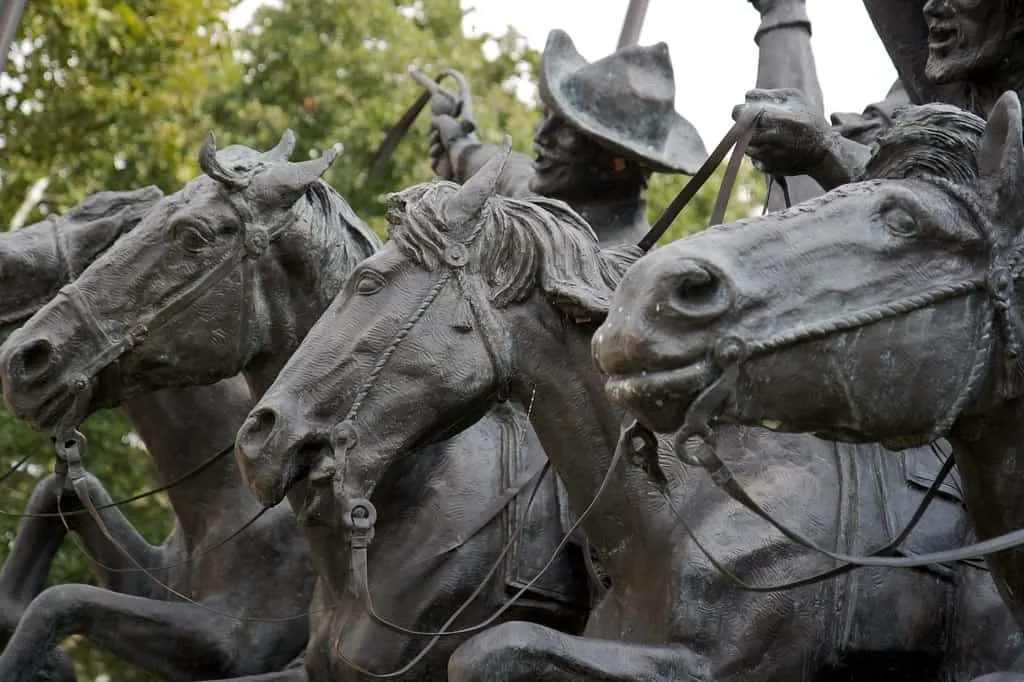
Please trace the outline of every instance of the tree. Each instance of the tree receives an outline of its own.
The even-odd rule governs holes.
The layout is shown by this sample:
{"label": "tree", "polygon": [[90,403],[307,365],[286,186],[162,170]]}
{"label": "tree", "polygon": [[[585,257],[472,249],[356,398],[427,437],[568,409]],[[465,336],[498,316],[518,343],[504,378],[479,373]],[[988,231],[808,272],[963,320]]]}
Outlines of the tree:
{"label": "tree", "polygon": [[196,130],[205,127],[200,103],[232,56],[222,17],[235,0],[50,0],[28,3],[0,90],[3,97],[0,122],[0,146],[3,156],[0,186],[0,224],[9,222],[35,182],[49,180],[42,203],[26,217],[32,223],[47,212],[67,210],[89,193],[104,189],[130,189],[154,183],[170,191],[198,173],[194,150]]}
{"label": "tree", "polygon": [[[232,0],[134,0],[54,0],[29,3],[20,30],[17,51],[0,86],[4,115],[0,123],[0,216],[13,216],[37,180],[49,180],[40,203],[25,214],[30,223],[49,211],[64,211],[92,191],[157,184],[170,193],[198,173],[196,156],[207,130],[216,130],[219,145],[235,142],[268,149],[289,126],[299,135],[295,159],[316,155],[337,141],[347,149],[325,177],[376,230],[384,227],[379,194],[432,178],[426,151],[427,119],[424,115],[397,150],[384,176],[373,182],[366,177],[366,164],[388,130],[420,92],[405,70],[412,63],[433,76],[444,66],[462,70],[471,82],[481,138],[498,144],[507,131],[518,149],[528,153],[540,112],[516,95],[517,85],[535,83],[540,54],[512,29],[502,36],[467,37],[462,30],[462,10],[457,0],[290,0],[260,9],[250,25],[231,35],[220,19]],[[120,411],[112,410],[93,415],[83,427],[89,443],[86,463],[117,498],[141,492],[158,484]],[[30,464],[3,483],[3,511],[19,512],[37,481],[52,469],[53,451],[47,441],[0,410],[0,475],[24,452],[34,453]],[[64,645],[71,649],[81,680],[139,682],[153,678],[75,640]],[[127,507],[128,516],[151,542],[160,542],[172,525],[165,497],[159,496]],[[707,222],[720,178],[721,168],[672,227],[665,240],[699,229]],[[85,557],[67,542],[51,575],[51,583],[92,582]],[[676,176],[655,176],[649,191],[650,216],[654,221],[686,180]],[[763,195],[763,186],[746,169],[728,216],[745,216]],[[0,562],[16,527],[13,517],[0,515]]]}
{"label": "tree", "polygon": [[[346,0],[285,0],[278,6],[263,7],[239,37],[240,62],[244,70],[238,85],[209,100],[211,114],[227,140],[269,149],[287,127],[299,136],[294,159],[313,157],[337,141],[344,145],[345,153],[324,176],[383,237],[384,222],[380,194],[433,178],[427,157],[428,116],[425,112],[396,150],[386,173],[376,180],[367,179],[367,163],[388,131],[420,93],[420,88],[406,73],[411,64],[432,76],[447,66],[462,71],[473,88],[474,108],[482,140],[500,144],[504,133],[512,135],[514,148],[530,154],[535,126],[541,116],[535,103],[517,97],[517,85],[535,83],[541,55],[511,28],[505,35],[466,36],[462,30],[462,9],[458,0],[366,0],[357,4]],[[707,221],[719,182],[710,181],[673,227],[673,234],[689,233]],[[656,216],[670,201],[679,178],[656,178],[651,189],[651,210]],[[747,196],[732,207],[730,215],[744,215],[763,192],[747,169],[740,184]]]}
{"label": "tree", "polygon": [[[426,0],[414,3],[390,0],[286,0],[279,6],[259,9],[252,24],[239,37],[241,76],[238,86],[208,102],[219,131],[232,141],[266,148],[275,143],[286,127],[295,130],[299,142],[293,159],[314,156],[339,141],[346,149],[325,177],[373,227],[383,229],[383,208],[378,201],[379,194],[432,178],[426,153],[427,118],[426,113],[398,148],[386,172],[376,181],[368,180],[365,166],[389,129],[421,92],[406,72],[412,63],[432,76],[445,66],[463,70],[473,87],[483,138],[499,142],[504,131],[512,134],[517,148],[530,149],[533,125],[532,111],[517,100],[513,89],[518,78],[529,78],[536,68],[538,56],[514,30],[501,37],[468,38],[463,32],[459,0]],[[497,54],[493,59],[484,59],[484,47]]]}
{"label": "tree", "polygon": [[[6,226],[23,207],[18,219],[30,224],[50,212],[63,212],[92,192],[103,189],[128,189],[156,183],[169,192],[199,172],[195,158],[196,130],[208,127],[199,104],[232,56],[222,16],[233,0],[135,0],[131,3],[108,0],[49,0],[28,3],[0,87],[0,223]],[[118,410],[95,414],[83,427],[88,441],[87,466],[105,483],[116,498],[138,493],[157,484],[145,455],[129,436],[130,426]],[[33,454],[29,464],[2,484],[3,512],[20,512],[39,479],[53,468],[53,450],[45,439],[18,422],[7,411],[0,411],[0,472],[5,472],[24,452]],[[119,682],[140,682],[153,678],[73,639],[65,645],[73,652],[80,680],[96,680],[103,672]],[[126,507],[126,513],[150,542],[161,543],[172,523],[165,497],[159,496]],[[50,583],[93,582],[83,553],[66,542],[50,575]],[[16,526],[15,517],[0,516],[0,561],[4,560]],[[32,188],[43,190],[37,200],[25,202]]]}

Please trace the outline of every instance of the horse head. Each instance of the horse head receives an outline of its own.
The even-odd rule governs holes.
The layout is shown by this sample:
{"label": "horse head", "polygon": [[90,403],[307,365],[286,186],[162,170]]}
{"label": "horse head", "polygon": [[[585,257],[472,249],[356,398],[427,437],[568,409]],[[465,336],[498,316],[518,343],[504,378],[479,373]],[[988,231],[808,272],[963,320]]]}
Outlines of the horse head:
{"label": "horse head", "polygon": [[609,395],[655,430],[700,429],[721,418],[788,431],[816,432],[838,440],[880,441],[894,449],[919,444],[943,435],[961,414],[1020,393],[1018,359],[1024,350],[1016,290],[1024,265],[1021,237],[1024,173],[1020,101],[1010,92],[1003,96],[988,122],[951,106],[935,104],[904,109],[893,129],[879,141],[862,180],[785,211],[717,227],[665,247],[640,260],[624,277],[607,319],[592,343],[596,361],[606,374]]}
{"label": "horse head", "polygon": [[380,252],[362,262],[256,406],[237,436],[240,461],[256,495],[267,505],[277,503],[295,483],[306,478],[332,486],[343,504],[366,499],[401,454],[447,438],[476,421],[504,396],[530,400],[522,369],[548,357],[538,338],[552,339],[564,328],[566,314],[593,327],[610,294],[625,268],[639,253],[602,252],[590,227],[563,202],[537,197],[521,200],[496,195],[493,187],[506,159],[498,155],[462,186],[442,181],[419,184],[388,197],[389,241]]}
{"label": "horse head", "polygon": [[57,293],[61,286],[76,278],[86,266],[124,234],[133,229],[163,195],[159,188],[150,186],[132,191],[103,191],[91,194],[63,215],[51,215],[37,223],[4,233],[0,240],[0,338],[4,338],[27,320]]}
{"label": "horse head", "polygon": [[85,417],[90,393],[102,386],[103,392],[124,397],[170,387],[210,383],[239,373],[277,332],[275,312],[314,305],[320,279],[336,277],[340,282],[353,264],[376,246],[376,239],[338,195],[319,179],[336,157],[334,149],[311,161],[288,162],[295,138],[288,130],[274,149],[264,153],[236,144],[218,152],[211,134],[198,155],[203,174],[155,205],[137,227],[108,250],[9,339],[0,356],[6,401],[17,416],[51,433],[72,427]]}

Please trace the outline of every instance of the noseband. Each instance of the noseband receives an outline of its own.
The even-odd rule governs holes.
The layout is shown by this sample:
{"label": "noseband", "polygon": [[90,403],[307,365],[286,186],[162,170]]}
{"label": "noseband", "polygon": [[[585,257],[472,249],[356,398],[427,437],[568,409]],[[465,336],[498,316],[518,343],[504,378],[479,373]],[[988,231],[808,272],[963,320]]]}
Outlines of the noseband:
{"label": "noseband", "polygon": [[[97,346],[90,360],[69,379],[69,385],[83,400],[93,377],[107,367],[113,367],[120,376],[120,360],[135,347],[143,342],[153,330],[165,325],[231,273],[234,268],[241,265],[243,278],[241,289],[244,299],[239,308],[240,328],[252,291],[252,264],[258,261],[278,234],[298,218],[290,210],[279,223],[270,227],[265,226],[259,215],[240,192],[233,189],[220,188],[238,215],[240,227],[236,242],[220,260],[196,279],[172,293],[165,303],[154,311],[143,315],[133,324],[116,333],[107,333],[79,286],[77,279],[73,279],[59,291],[57,296],[65,298]],[[244,343],[245,335],[239,333],[239,344]]]}
{"label": "noseband", "polygon": [[[976,398],[997,351],[997,336],[992,329],[998,324],[1002,331],[1004,370],[1010,380],[1021,372],[1024,355],[1024,327],[1014,302],[1014,283],[1024,277],[1024,267],[1019,254],[1006,254],[1009,246],[1001,243],[993,225],[984,214],[953,185],[942,180],[941,185],[964,206],[991,246],[992,257],[985,276],[937,286],[906,298],[797,328],[765,339],[746,340],[733,336],[720,339],[713,350],[713,360],[722,372],[691,402],[682,426],[673,437],[677,456],[686,464],[701,467],[708,471],[715,483],[735,500],[765,520],[791,540],[807,548],[850,566],[917,567],[964,560],[1024,545],[1024,529],[958,549],[908,557],[871,556],[865,557],[851,556],[826,550],[776,520],[750,497],[715,451],[712,425],[734,389],[744,363],[789,346],[822,339],[929,308],[939,303],[983,292],[988,310],[984,311],[982,325],[977,331],[975,357],[968,374],[945,414],[924,437],[926,443],[944,436],[969,403]],[[630,456],[643,462],[644,466],[659,472],[656,453],[638,446],[652,441],[654,435],[641,426],[634,423],[632,437],[622,440],[631,449]],[[931,489],[909,526],[899,537],[905,538],[933,496]],[[951,467],[952,455],[932,488],[937,488]],[[807,584],[805,579],[781,588]]]}
{"label": "noseband", "polygon": [[432,287],[380,355],[372,369],[360,385],[345,416],[330,432],[329,441],[333,459],[323,465],[319,476],[328,476],[333,480],[334,493],[346,503],[350,518],[342,520],[350,522],[353,543],[367,542],[372,539],[373,523],[366,520],[376,518],[376,512],[371,502],[363,496],[353,497],[349,495],[348,454],[358,441],[355,420],[367,396],[389,360],[417,323],[426,313],[448,283],[453,279],[470,311],[471,319],[456,319],[455,330],[464,334],[478,328],[494,373],[494,381],[504,395],[512,377],[511,342],[505,329],[491,312],[487,295],[479,285],[467,276],[464,267],[469,261],[468,245],[472,242],[468,240],[464,242],[453,241],[446,246],[441,257],[442,271]]}

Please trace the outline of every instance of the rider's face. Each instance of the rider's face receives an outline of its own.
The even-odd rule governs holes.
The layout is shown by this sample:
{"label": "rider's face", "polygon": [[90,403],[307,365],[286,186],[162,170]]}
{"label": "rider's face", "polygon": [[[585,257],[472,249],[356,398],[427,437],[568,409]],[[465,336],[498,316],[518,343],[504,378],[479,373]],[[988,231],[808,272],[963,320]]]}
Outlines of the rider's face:
{"label": "rider's face", "polygon": [[590,140],[570,126],[566,120],[546,110],[534,138],[534,148],[536,155],[534,163],[535,175],[530,188],[541,195],[557,197],[577,193],[585,175],[587,165],[586,161],[593,156],[595,144]]}
{"label": "rider's face", "polygon": [[980,71],[995,65],[1004,55],[1009,46],[1005,45],[1005,27],[1000,25],[1010,17],[1002,17],[999,8],[1001,4],[992,0],[927,0],[923,10],[928,27],[928,57],[925,70],[926,77],[933,83],[947,83],[967,80]]}

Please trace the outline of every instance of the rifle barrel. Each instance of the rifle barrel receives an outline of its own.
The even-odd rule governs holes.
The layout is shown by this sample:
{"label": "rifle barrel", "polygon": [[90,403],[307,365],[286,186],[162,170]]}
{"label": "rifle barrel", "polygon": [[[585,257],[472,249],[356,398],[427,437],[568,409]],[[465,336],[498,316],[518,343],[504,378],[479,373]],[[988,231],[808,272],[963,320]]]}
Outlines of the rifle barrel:
{"label": "rifle barrel", "polygon": [[17,30],[22,15],[26,0],[0,0],[0,36],[0,74],[5,70],[10,48]]}
{"label": "rifle barrel", "polygon": [[649,2],[649,0],[630,0],[626,15],[618,43],[617,49],[637,44],[644,21]]}

